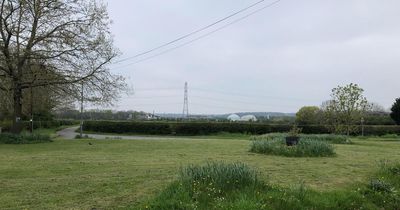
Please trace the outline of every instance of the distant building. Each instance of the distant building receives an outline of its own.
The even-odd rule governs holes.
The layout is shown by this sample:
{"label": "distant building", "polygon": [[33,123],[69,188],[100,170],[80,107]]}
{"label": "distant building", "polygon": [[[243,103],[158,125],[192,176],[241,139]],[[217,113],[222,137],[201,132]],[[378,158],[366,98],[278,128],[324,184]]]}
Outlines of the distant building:
{"label": "distant building", "polygon": [[257,121],[257,118],[253,115],[245,115],[244,117],[243,115],[240,119],[240,121],[253,122]]}
{"label": "distant building", "polygon": [[236,114],[232,114],[227,117],[227,119],[230,121],[236,122],[234,121],[240,121],[241,119],[239,115]]}

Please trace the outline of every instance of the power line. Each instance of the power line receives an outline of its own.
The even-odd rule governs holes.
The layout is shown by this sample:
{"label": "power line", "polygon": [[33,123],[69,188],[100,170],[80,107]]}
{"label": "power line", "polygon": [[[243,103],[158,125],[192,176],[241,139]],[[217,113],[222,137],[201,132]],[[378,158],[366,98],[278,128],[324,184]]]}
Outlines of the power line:
{"label": "power line", "polygon": [[[249,102],[245,101],[229,100],[222,99],[216,98],[208,97],[192,96],[193,99],[200,99],[212,101],[217,102],[233,103],[240,104],[246,104],[256,106],[265,107],[269,107],[269,108],[273,107],[273,105],[260,103]],[[298,106],[293,106],[279,105],[280,107],[293,108],[294,108]]]}
{"label": "power line", "polygon": [[282,0],[278,0],[269,4],[246,15],[218,28],[199,37],[195,39],[189,41],[177,46],[163,51],[157,54],[141,59],[135,62],[124,65],[116,68],[117,69],[119,69],[136,64],[162,55],[174,50],[178,49],[185,46],[195,42],[206,37],[215,33],[225,28],[243,20],[259,12],[276,4]]}
{"label": "power line", "polygon": [[225,95],[237,96],[249,98],[264,98],[281,100],[285,100],[302,101],[308,101],[310,100],[296,98],[286,97],[282,97],[272,96],[257,94],[247,94],[232,92],[218,90],[214,90],[199,88],[191,88],[192,90],[209,93],[215,93]]}
{"label": "power line", "polygon": [[169,45],[189,37],[200,32],[212,27],[228,19],[256,6],[257,5],[265,1],[266,0],[261,0],[259,1],[231,14],[208,25],[189,33],[178,38],[161,45],[141,53],[135,55],[115,62],[116,63],[120,63],[140,56],[145,55],[152,52]]}
{"label": "power line", "polygon": [[[214,89],[210,89],[191,87],[191,91],[199,92],[203,92],[208,94],[212,93],[215,94],[229,96],[234,96],[246,98],[260,99],[261,98],[272,100],[284,100],[299,101],[310,102],[310,100],[298,98],[274,96],[261,94],[252,94],[235,92],[219,90]],[[163,87],[165,88],[159,87],[161,88],[147,88],[135,89],[135,90],[143,92],[152,92],[156,91],[156,92],[172,90],[182,91],[182,88],[168,87]],[[159,96],[153,96],[137,97],[133,95],[126,98],[147,98],[168,97],[177,97],[180,95],[171,95],[165,96],[167,95]],[[203,96],[198,96],[199,98]]]}

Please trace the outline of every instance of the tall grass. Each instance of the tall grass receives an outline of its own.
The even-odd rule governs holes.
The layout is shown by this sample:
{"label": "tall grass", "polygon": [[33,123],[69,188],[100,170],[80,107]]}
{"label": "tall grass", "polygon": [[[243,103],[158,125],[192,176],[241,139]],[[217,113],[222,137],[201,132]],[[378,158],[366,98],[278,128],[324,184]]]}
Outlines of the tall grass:
{"label": "tall grass", "polygon": [[250,152],[265,154],[270,155],[277,155],[289,157],[326,157],[335,155],[334,146],[324,141],[306,139],[302,139],[297,145],[293,146],[286,146],[285,140],[275,139],[272,140],[263,140],[253,141],[251,145]]}
{"label": "tall grass", "polygon": [[173,183],[148,205],[146,205],[144,209],[148,208],[155,209],[209,209],[210,206],[216,206],[223,207],[219,204],[224,203],[234,195],[239,195],[242,193],[258,192],[266,187],[263,182],[258,179],[258,173],[257,171],[242,163],[209,162],[204,165],[191,165],[181,169],[177,181]]}
{"label": "tall grass", "polygon": [[[173,209],[238,210],[246,209],[250,210],[276,210],[307,209],[330,209],[334,210],[351,209],[399,209],[400,205],[400,199],[397,192],[400,188],[400,177],[398,173],[400,169],[400,164],[386,165],[379,170],[374,176],[369,183],[357,185],[352,188],[342,190],[318,192],[313,190],[307,189],[303,183],[298,186],[287,188],[276,186],[272,186],[261,182],[256,178],[257,172],[243,164],[233,164],[211,163],[201,166],[190,166],[182,170],[180,173],[179,179],[171,184],[156,197],[148,202],[137,207],[137,209],[151,209],[166,210]],[[225,183],[229,182],[232,183],[232,178],[242,180],[233,188]],[[209,189],[215,188],[217,185],[223,193],[219,194],[210,193]],[[191,185],[199,185],[197,193],[193,193]]]}
{"label": "tall grass", "polygon": [[180,173],[179,180],[185,186],[194,191],[198,188],[207,187],[211,187],[216,190],[221,192],[225,192],[240,189],[246,187],[258,185],[259,181],[257,177],[257,172],[246,165],[242,163],[232,163],[214,162],[210,162],[206,164],[201,166],[192,165],[181,169]]}
{"label": "tall grass", "polygon": [[[346,136],[344,135],[324,134],[301,134],[299,139],[305,140],[309,140],[324,141],[329,142],[335,144],[347,144],[351,143],[350,139]],[[258,136],[253,136],[249,139],[254,140],[276,140],[278,139],[283,141],[288,134],[286,133],[268,133],[270,134],[266,134]]]}
{"label": "tall grass", "polygon": [[39,143],[52,142],[52,140],[49,135],[33,134],[25,134],[27,133],[19,134],[4,133],[0,134],[0,144],[34,144]]}

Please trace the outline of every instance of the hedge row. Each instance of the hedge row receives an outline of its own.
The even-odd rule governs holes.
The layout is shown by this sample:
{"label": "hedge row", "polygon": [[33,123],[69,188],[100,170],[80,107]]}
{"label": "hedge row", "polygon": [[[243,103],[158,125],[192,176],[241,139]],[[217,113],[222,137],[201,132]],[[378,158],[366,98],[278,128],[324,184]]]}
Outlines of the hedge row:
{"label": "hedge row", "polygon": [[[34,121],[33,126],[34,124],[34,129],[43,128],[56,128],[62,126],[67,126],[79,124],[79,122],[74,120],[55,120],[51,121]],[[11,125],[12,127],[12,122],[8,121],[6,122],[0,122],[0,127],[1,127],[3,132],[5,132],[10,131]],[[29,130],[31,126],[31,122],[27,121],[23,121],[23,127],[28,130]]]}
{"label": "hedge row", "polygon": [[[221,132],[236,133],[242,133],[256,135],[279,132],[288,132],[292,127],[292,125],[277,125],[257,123],[234,123],[212,122],[164,122],[141,122],[119,121],[86,121],[84,124],[84,131],[107,133],[115,133],[122,134],[126,133],[137,134],[164,135],[203,135],[216,134]],[[371,135],[400,134],[400,126],[365,126],[365,135]],[[310,125],[312,126],[298,126],[302,128],[302,133],[307,134],[325,134],[329,133],[329,129],[325,126]],[[359,133],[355,133],[356,136]]]}

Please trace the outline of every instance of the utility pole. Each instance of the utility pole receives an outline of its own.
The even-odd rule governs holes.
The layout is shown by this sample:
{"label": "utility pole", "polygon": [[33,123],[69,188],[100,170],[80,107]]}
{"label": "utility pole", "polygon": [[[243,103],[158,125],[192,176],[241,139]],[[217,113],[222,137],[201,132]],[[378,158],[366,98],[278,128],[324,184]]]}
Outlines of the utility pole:
{"label": "utility pole", "polygon": [[30,90],[30,112],[31,116],[30,123],[31,124],[30,129],[31,135],[33,132],[34,128],[33,115],[34,117],[33,110],[33,89],[31,85]]}
{"label": "utility pole", "polygon": [[83,81],[81,84],[81,111],[80,116],[81,114],[80,119],[81,117],[80,128],[80,136],[82,139],[83,135],[83,104],[84,100],[83,95]]}
{"label": "utility pole", "polygon": [[183,112],[182,117],[183,119],[187,119],[189,118],[188,103],[188,84],[189,83],[185,82],[184,91],[184,99]]}
{"label": "utility pole", "polygon": [[364,117],[362,117],[361,120],[362,134],[363,137],[364,135]]}

